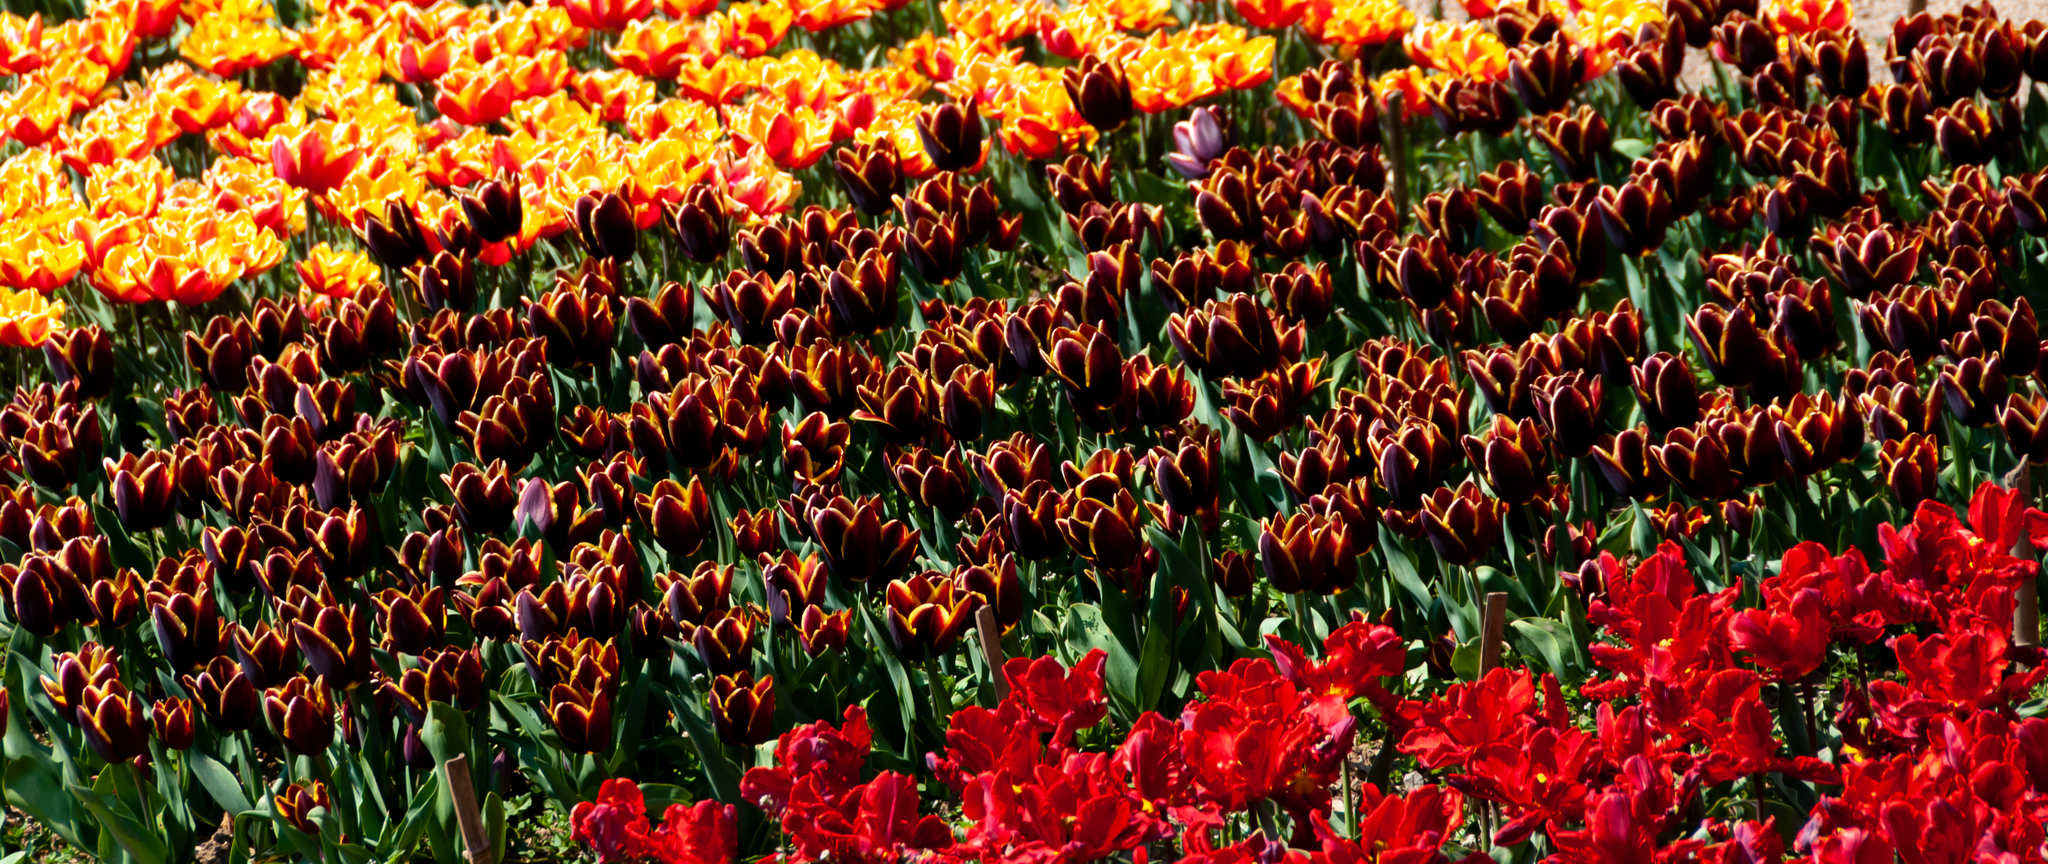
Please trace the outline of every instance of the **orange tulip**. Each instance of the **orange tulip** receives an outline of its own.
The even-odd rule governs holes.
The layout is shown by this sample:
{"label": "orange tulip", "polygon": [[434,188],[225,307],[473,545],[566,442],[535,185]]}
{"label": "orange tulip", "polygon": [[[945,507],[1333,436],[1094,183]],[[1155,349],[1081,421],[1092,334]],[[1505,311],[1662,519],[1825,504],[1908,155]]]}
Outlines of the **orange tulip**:
{"label": "orange tulip", "polygon": [[742,109],[728,109],[726,119],[729,129],[735,140],[737,154],[744,156],[754,152],[764,153],[784,170],[802,170],[816,163],[831,142],[831,121],[804,107],[787,110],[758,98]]}
{"label": "orange tulip", "polygon": [[0,291],[0,345],[26,348],[42,346],[51,334],[62,327],[61,320],[66,308],[64,302],[48,300],[40,291]]}
{"label": "orange tulip", "polygon": [[621,68],[649,78],[675,79],[685,62],[693,58],[697,49],[694,38],[697,28],[691,22],[647,19],[627,24],[610,52],[613,60]]}
{"label": "orange tulip", "polygon": [[763,56],[780,44],[794,22],[793,12],[782,3],[771,0],[760,4],[746,3],[733,3],[727,10],[712,17],[708,23],[718,31],[720,47],[743,58],[751,58]]}
{"label": "orange tulip", "polygon": [[0,12],[0,74],[21,76],[40,68],[45,62],[43,50],[43,24],[39,13],[33,14],[25,20],[11,13]]}
{"label": "orange tulip", "polygon": [[336,250],[323,241],[309,250],[307,257],[294,265],[304,287],[318,295],[330,298],[343,298],[355,295],[361,288],[379,282],[380,271],[365,253],[357,250]]}
{"label": "orange tulip", "polygon": [[1397,0],[1309,0],[1309,6],[1303,18],[1303,28],[1320,42],[1364,47],[1382,45],[1405,34],[1416,23],[1416,17]]}
{"label": "orange tulip", "polygon": [[333,189],[342,183],[364,155],[364,131],[352,121],[337,122],[322,120],[303,128],[295,134],[273,139],[269,151],[276,176],[288,184],[318,195]]}
{"label": "orange tulip", "polygon": [[0,230],[0,283],[12,289],[47,294],[72,279],[85,263],[85,244],[34,228],[25,221],[7,223]]}
{"label": "orange tulip", "polygon": [[567,0],[563,4],[567,12],[569,21],[579,27],[609,31],[618,31],[635,21],[649,17],[653,10],[653,0]]}
{"label": "orange tulip", "polygon": [[181,44],[180,53],[185,59],[223,78],[233,77],[243,71],[265,65],[293,51],[296,46],[290,35],[267,20],[227,15],[211,15],[197,19]]}
{"label": "orange tulip", "polygon": [[464,125],[481,126],[503,117],[510,109],[514,98],[513,80],[500,60],[495,58],[490,62],[477,66],[460,66],[453,68],[437,82],[434,105],[446,117]]}
{"label": "orange tulip", "polygon": [[30,148],[38,147],[53,139],[71,115],[72,104],[68,96],[47,86],[39,80],[31,79],[19,87],[0,109],[0,117],[6,117],[6,126],[0,132]]}
{"label": "orange tulip", "polygon": [[1293,25],[1301,19],[1306,9],[1308,0],[1234,0],[1233,6],[1246,21],[1253,26],[1265,28],[1285,28]]}
{"label": "orange tulip", "polygon": [[873,0],[820,0],[820,2],[806,2],[793,4],[794,21],[808,31],[814,33],[866,19],[877,9]]}

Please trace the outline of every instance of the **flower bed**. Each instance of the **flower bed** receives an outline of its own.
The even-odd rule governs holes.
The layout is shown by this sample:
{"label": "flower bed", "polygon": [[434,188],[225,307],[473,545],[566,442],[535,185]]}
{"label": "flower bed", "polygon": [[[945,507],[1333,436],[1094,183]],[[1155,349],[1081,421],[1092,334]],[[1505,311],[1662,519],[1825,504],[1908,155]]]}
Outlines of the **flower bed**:
{"label": "flower bed", "polygon": [[2040,860],[2048,766],[2039,640],[2037,466],[2048,463],[2048,352],[2032,308],[2048,284],[2048,26],[1981,7],[1904,18],[1866,45],[1841,0],[1467,1],[1457,22],[1384,0],[550,1],[541,5],[259,0],[23,0],[0,15],[0,358],[19,386],[0,412],[0,708],[6,801],[76,852],[110,862],[520,860],[542,854],[527,826],[549,813],[604,860],[1381,862]]}

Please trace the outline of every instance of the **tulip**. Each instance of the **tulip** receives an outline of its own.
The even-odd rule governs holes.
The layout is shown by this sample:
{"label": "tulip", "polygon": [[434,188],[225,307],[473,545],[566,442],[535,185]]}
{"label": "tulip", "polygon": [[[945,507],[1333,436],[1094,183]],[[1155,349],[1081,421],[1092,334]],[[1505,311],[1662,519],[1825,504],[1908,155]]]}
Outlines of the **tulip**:
{"label": "tulip", "polygon": [[691,640],[701,663],[712,675],[728,675],[745,669],[749,664],[755,647],[758,624],[759,608],[749,608],[717,615],[694,629]]}
{"label": "tulip", "polygon": [[946,654],[971,625],[981,600],[938,573],[916,575],[909,580],[891,580],[885,592],[885,621],[888,633],[899,657],[907,661],[916,662]]}
{"label": "tulip", "polygon": [[927,156],[936,170],[961,172],[977,170],[986,158],[986,142],[983,136],[978,99],[969,99],[964,107],[957,103],[948,103],[920,110],[915,119],[915,126]]}
{"label": "tulip", "polygon": [[291,754],[309,756],[321,754],[332,744],[335,730],[334,703],[326,684],[316,679],[295,677],[282,686],[268,689],[263,696],[264,717],[269,729]]}
{"label": "tulip", "polygon": [[2014,455],[2030,465],[2048,464],[2048,421],[2048,398],[2037,394],[2028,399],[2014,392],[2008,396],[2006,404],[1999,412],[1998,422]]}
{"label": "tulip", "polygon": [[232,660],[226,657],[217,657],[197,676],[187,675],[180,678],[181,684],[196,700],[202,713],[218,728],[231,733],[245,730],[259,720],[261,708],[257,689]]}
{"label": "tulip", "polygon": [[1186,119],[1173,124],[1175,149],[1166,156],[1166,162],[1187,180],[1200,180],[1209,175],[1211,163],[1227,151],[1234,136],[1228,115],[1221,107],[1196,107]]}
{"label": "tulip", "polygon": [[708,263],[722,259],[731,246],[731,235],[729,209],[723,192],[709,185],[699,183],[685,189],[680,202],[667,204],[664,212],[667,225],[676,236],[685,256],[696,263]]}
{"label": "tulip", "polygon": [[611,694],[602,689],[593,690],[577,684],[555,684],[549,692],[546,712],[568,751],[579,753],[601,753],[610,748],[612,741]]}
{"label": "tulip", "polygon": [[77,711],[78,725],[87,743],[98,757],[108,763],[122,763],[147,753],[149,736],[152,726],[146,714],[143,701],[131,692],[118,680],[109,680],[104,685],[89,684],[83,689]]}
{"label": "tulip", "polygon": [[846,646],[849,635],[851,616],[850,609],[826,614],[821,607],[813,606],[806,609],[796,628],[803,648],[807,656],[815,658],[829,651],[840,651]]}
{"label": "tulip", "polygon": [[459,463],[441,478],[454,497],[454,511],[466,532],[487,536],[501,533],[511,526],[513,516],[519,498],[512,485],[509,470],[503,460],[497,460],[480,470],[473,463]]}
{"label": "tulip", "polygon": [[1572,372],[1539,379],[1532,390],[1537,412],[1549,434],[1551,443],[1561,456],[1568,458],[1584,458],[1598,445],[1602,423],[1604,384],[1600,377],[1586,372]]}
{"label": "tulip", "polygon": [[1936,384],[1945,401],[1951,416],[1966,427],[1981,428],[1994,423],[2008,393],[2006,377],[1996,356],[1989,361],[1976,357],[1967,357],[1957,363],[1941,367]]}
{"label": "tulip", "polygon": [[1500,501],[1486,496],[1469,479],[1454,492],[1447,487],[1439,487],[1422,501],[1422,526],[1438,555],[1448,563],[1461,566],[1473,565],[1500,541],[1502,520],[1507,505]]}
{"label": "tulip", "polygon": [[1581,106],[1577,112],[1569,115],[1560,113],[1547,116],[1536,134],[1551,154],[1555,164],[1570,179],[1583,181],[1594,179],[1599,158],[1611,150],[1612,138],[1606,121],[1589,106]]}
{"label": "tulip", "polygon": [[1654,25],[1645,25],[1634,48],[1626,50],[1615,66],[1617,78],[1640,108],[1649,110],[1662,101],[1679,97],[1677,84],[1682,70],[1688,36],[1688,23],[1681,17],[1673,17],[1662,31]]}
{"label": "tulip", "polygon": [[1216,242],[1232,240],[1256,246],[1263,240],[1265,232],[1264,219],[1255,201],[1255,191],[1251,181],[1238,169],[1219,165],[1205,180],[1188,184],[1195,193],[1195,208],[1199,220]]}
{"label": "tulip", "polygon": [[77,380],[79,398],[90,401],[103,398],[113,392],[115,377],[112,339],[99,326],[89,326],[59,332],[42,346],[47,365],[59,386]]}
{"label": "tulip", "polygon": [[1522,161],[1501,163],[1491,171],[1480,173],[1473,201],[1489,214],[1503,231],[1513,234],[1525,231],[1543,203],[1542,179],[1530,172]]}
{"label": "tulip", "polygon": [[[290,623],[282,623],[274,629],[269,625],[260,623],[252,630],[244,626],[236,626],[233,642],[241,673],[255,689],[265,689],[281,685],[301,672],[304,664],[296,647]],[[213,663],[209,661],[208,670],[213,669]]]}
{"label": "tulip", "polygon": [[812,535],[820,544],[820,553],[828,570],[844,584],[878,586],[902,571],[916,554],[919,532],[896,520],[884,521],[879,498],[864,498],[856,500],[835,496],[810,509],[803,517]]}
{"label": "tulip", "polygon": [[287,784],[282,793],[273,796],[274,808],[279,817],[296,830],[311,837],[321,837],[320,826],[313,820],[313,810],[333,811],[331,801],[326,785],[318,781],[311,781],[306,784]]}
{"label": "tulip", "polygon": [[151,711],[151,724],[157,740],[167,749],[181,751],[189,749],[195,741],[195,731],[191,700],[185,699],[161,699],[156,702]]}
{"label": "tulip", "polygon": [[1913,434],[1884,441],[1879,453],[1880,470],[1893,497],[1903,512],[1916,512],[1921,502],[1933,499],[1938,485],[1939,459],[1939,446],[1932,436]]}
{"label": "tulip", "polygon": [[1111,133],[1123,127],[1133,116],[1132,86],[1120,62],[1091,53],[1082,60],[1081,64],[1064,70],[1061,80],[1070,102],[1082,119],[1101,133]]}
{"label": "tulip", "polygon": [[1548,448],[1534,419],[1524,419],[1517,423],[1501,415],[1495,415],[1492,426],[1482,435],[1465,435],[1462,443],[1478,474],[1496,496],[1509,504],[1526,504],[1547,491],[1544,475],[1548,468]]}
{"label": "tulip", "polygon": [[1336,594],[1357,582],[1356,551],[1350,527],[1340,521],[1317,515],[1297,513],[1288,517],[1274,517],[1262,523],[1258,546],[1259,559],[1269,582],[1282,593],[1291,594],[1307,591],[1325,595]]}
{"label": "tulip", "polygon": [[940,457],[920,447],[914,447],[901,456],[890,458],[891,473],[899,489],[907,498],[935,511],[947,521],[958,521],[975,502],[974,486],[975,481],[956,447]]}
{"label": "tulip", "polygon": [[637,250],[637,230],[631,209],[626,200],[615,192],[587,193],[578,197],[572,204],[571,211],[578,238],[589,257],[619,260],[632,258]]}
{"label": "tulip", "polygon": [[710,695],[711,714],[720,740],[731,746],[751,747],[774,739],[775,690],[773,676],[765,676],[758,682],[754,681],[750,672],[742,670],[732,675],[718,677],[713,680]]}
{"label": "tulip", "polygon": [[103,687],[118,684],[119,667],[117,654],[112,648],[104,648],[93,642],[85,642],[77,652],[58,653],[51,658],[56,677],[40,676],[39,683],[59,717],[75,724],[81,722],[80,713],[86,708],[85,692],[88,687]]}
{"label": "tulip", "polygon": [[1586,79],[1587,52],[1564,39],[1537,46],[1522,44],[1509,53],[1508,76],[1524,108],[1534,115],[1552,114],[1564,108],[1578,84]]}
{"label": "tulip", "polygon": [[220,653],[224,630],[210,589],[202,585],[196,595],[180,592],[166,596],[151,592],[149,599],[153,630],[167,663],[176,671],[186,671],[200,668]]}
{"label": "tulip", "polygon": [[367,616],[360,610],[334,605],[322,605],[315,609],[307,609],[298,620],[292,621],[293,638],[315,675],[319,676],[325,687],[347,689],[366,680],[372,668]]}

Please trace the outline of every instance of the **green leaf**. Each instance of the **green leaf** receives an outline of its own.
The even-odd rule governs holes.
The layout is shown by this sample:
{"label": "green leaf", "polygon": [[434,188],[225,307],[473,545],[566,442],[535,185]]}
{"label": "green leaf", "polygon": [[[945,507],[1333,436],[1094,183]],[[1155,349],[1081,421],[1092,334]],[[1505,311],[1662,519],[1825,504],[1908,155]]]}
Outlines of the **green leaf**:
{"label": "green leaf", "polygon": [[739,771],[725,755],[712,727],[695,698],[686,698],[686,694],[671,691],[666,693],[679,723],[683,726],[704,767],[706,778],[712,788],[714,798],[723,803],[740,804]]}
{"label": "green leaf", "polygon": [[426,717],[418,733],[421,741],[433,756],[437,767],[458,755],[469,753],[471,733],[467,719],[458,708],[447,703],[435,701],[428,704]]}
{"label": "green leaf", "polygon": [[1451,666],[1453,671],[1462,681],[1476,681],[1479,676],[1479,670],[1482,658],[1481,638],[1474,638],[1459,644],[1453,653]]}
{"label": "green leaf", "polygon": [[1578,662],[1568,629],[1561,622],[1546,618],[1520,618],[1508,622],[1511,629],[1509,636],[1521,656],[1538,658],[1549,672],[1556,675],[1561,682],[1574,684],[1584,679],[1585,670]]}
{"label": "green leaf", "polygon": [[194,749],[186,751],[186,761],[193,775],[217,806],[230,813],[251,810],[254,806],[248,799],[236,777],[225,765],[210,755]]}
{"label": "green leaf", "polygon": [[1383,524],[1379,527],[1381,548],[1389,570],[1396,584],[1409,594],[1419,612],[1428,609],[1434,598],[1434,592],[1422,581],[1411,556],[1404,538],[1395,534]]}
{"label": "green leaf", "polygon": [[[73,784],[68,784],[69,791],[93,816],[100,826],[136,864],[170,864],[170,851],[161,838],[157,837],[134,812],[114,796]],[[126,766],[109,766],[109,770],[128,770]]]}
{"label": "green leaf", "polygon": [[4,774],[5,798],[9,804],[20,809],[51,830],[72,846],[82,849],[92,848],[81,833],[71,798],[64,793],[62,781],[54,764],[44,758],[30,757],[17,758],[8,763]]}
{"label": "green leaf", "polygon": [[873,619],[866,606],[856,604],[875,654],[879,656],[899,704],[901,720],[905,734],[905,746],[909,747],[915,735],[916,723],[916,706],[921,701],[906,670],[895,653],[893,645]]}
{"label": "green leaf", "polygon": [[92,506],[95,525],[108,539],[114,562],[117,567],[133,569],[139,572],[152,572],[155,561],[154,557],[136,545],[123,528],[116,515],[104,505],[96,502]]}

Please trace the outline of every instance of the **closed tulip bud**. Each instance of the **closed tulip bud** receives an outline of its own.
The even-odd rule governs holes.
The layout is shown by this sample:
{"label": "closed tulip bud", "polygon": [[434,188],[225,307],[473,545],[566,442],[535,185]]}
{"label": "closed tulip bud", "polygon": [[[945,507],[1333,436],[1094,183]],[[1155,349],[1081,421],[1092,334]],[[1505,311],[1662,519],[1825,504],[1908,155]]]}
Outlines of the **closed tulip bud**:
{"label": "closed tulip bud", "polygon": [[1148,458],[1155,486],[1168,511],[1181,518],[1199,518],[1207,531],[1214,527],[1222,481],[1221,437],[1215,431],[1198,423],[1191,423],[1180,433],[1169,433],[1161,437],[1168,446],[1155,448]]}
{"label": "closed tulip bud", "polygon": [[1746,16],[1736,16],[1713,27],[1711,49],[1717,60],[1736,66],[1744,76],[1752,76],[1765,65],[1779,58],[1777,42],[1761,23]]}
{"label": "closed tulip bud", "polygon": [[118,680],[109,680],[104,685],[89,684],[82,691],[77,713],[79,727],[87,743],[98,757],[108,763],[122,763],[147,753],[151,725],[142,700],[133,694]]}
{"label": "closed tulip bud", "polygon": [[1609,487],[1619,494],[1637,501],[1648,500],[1662,495],[1670,480],[1652,457],[1650,451],[1651,431],[1640,426],[1621,433],[1595,447],[1592,455]]}
{"label": "closed tulip bud", "polygon": [[1235,550],[1225,550],[1212,560],[1210,572],[1211,581],[1225,596],[1234,597],[1248,596],[1255,587],[1255,568],[1261,566],[1252,552],[1239,552]]}
{"label": "closed tulip bud", "polygon": [[612,742],[612,694],[601,688],[595,690],[578,685],[565,683],[556,685],[549,691],[546,712],[568,751],[579,753],[599,753],[609,749]]}
{"label": "closed tulip bud", "polygon": [[1221,165],[1205,180],[1188,184],[1195,194],[1195,209],[1200,222],[1216,242],[1230,240],[1256,245],[1263,241],[1265,230],[1264,219],[1255,200],[1256,192],[1252,182],[1241,172],[1234,168]]}
{"label": "closed tulip bud", "polygon": [[297,649],[290,624],[286,622],[273,629],[270,625],[258,623],[253,630],[237,625],[233,641],[241,672],[253,687],[260,689],[283,685],[290,678],[299,674],[304,665]]}
{"label": "closed tulip bud", "polygon": [[752,747],[774,739],[775,692],[773,676],[766,676],[756,683],[749,671],[742,670],[732,675],[716,677],[712,683],[710,695],[711,713],[719,739],[730,746]]}
{"label": "closed tulip bud", "polygon": [[362,225],[354,229],[360,241],[381,264],[395,270],[401,270],[427,259],[432,252],[417,216],[411,206],[400,196],[394,195],[384,201],[380,216],[366,216]]}
{"label": "closed tulip bud", "polygon": [[307,519],[306,530],[310,546],[328,579],[344,581],[356,579],[378,562],[378,553],[381,548],[375,516],[353,504],[346,513],[336,510],[326,514],[314,514]]}
{"label": "closed tulip bud", "polygon": [[1002,493],[1002,524],[1009,547],[1018,555],[1029,560],[1042,560],[1065,548],[1058,524],[1060,496],[1052,490],[1048,480],[1036,479]]}
{"label": "closed tulip bud", "polygon": [[1454,565],[1469,566],[1477,562],[1492,548],[1500,543],[1505,503],[1486,496],[1469,479],[1454,492],[1447,487],[1439,487],[1422,501],[1421,523],[1425,533],[1441,558]]}
{"label": "closed tulip bud", "polygon": [[961,635],[971,627],[981,600],[941,574],[919,574],[908,580],[892,580],[885,591],[885,625],[900,657],[915,662],[942,655],[950,651]]}
{"label": "closed tulip bud", "polygon": [[941,171],[967,172],[978,169],[986,156],[986,143],[981,122],[978,98],[970,98],[963,107],[960,103],[948,103],[926,108],[917,114],[915,124],[920,140],[933,167]]}
{"label": "closed tulip bud", "polygon": [[[1259,304],[1252,295],[1235,293],[1227,300],[1216,301],[1168,318],[1168,332],[1183,363],[1204,376],[1252,378],[1282,366],[1299,356],[1305,334],[1302,323],[1283,329],[1272,310]],[[1095,338],[1107,344],[1107,336],[1098,333]]]}
{"label": "closed tulip bud", "polygon": [[1210,163],[1219,158],[1228,150],[1234,137],[1234,131],[1227,112],[1220,107],[1204,107],[1194,108],[1186,120],[1178,121],[1173,128],[1175,148],[1165,159],[1186,180],[1200,180],[1210,173]]}
{"label": "closed tulip bud", "polygon": [[111,490],[116,513],[124,530],[130,534],[146,533],[168,523],[173,513],[175,487],[170,456],[163,451],[151,451],[139,459],[133,454],[125,454],[120,461],[105,460],[106,475],[111,479]]}
{"label": "closed tulip bud", "polygon": [[1586,51],[1567,40],[1557,40],[1538,45],[1522,44],[1509,53],[1508,76],[1524,108],[1534,115],[1546,115],[1562,110],[1568,103],[1574,90],[1586,77],[1588,58]]}
{"label": "closed tulip bud", "polygon": [[1933,499],[1937,489],[1939,468],[1939,445],[1932,436],[1913,434],[1884,442],[1879,453],[1880,470],[1893,497],[1902,512],[1911,513],[1917,510],[1921,502]]}
{"label": "closed tulip bud", "polygon": [[180,672],[198,669],[220,653],[224,630],[210,590],[202,587],[196,595],[181,592],[167,596],[152,592],[149,598],[152,626],[166,662],[175,670]]}
{"label": "closed tulip bud", "polygon": [[281,686],[267,689],[263,698],[264,718],[271,732],[280,739],[290,754],[312,756],[323,752],[333,743],[335,727],[333,698],[325,682],[298,676]]}
{"label": "closed tulip bud", "polygon": [[1504,232],[1515,234],[1526,231],[1530,221],[1536,217],[1544,202],[1544,191],[1541,177],[1530,172],[1521,161],[1501,163],[1491,171],[1480,173],[1474,199],[1475,203],[1489,215]]}
{"label": "closed tulip bud", "polygon": [[1806,61],[1813,69],[1823,92],[1832,98],[1856,100],[1862,97],[1869,88],[1869,61],[1866,47],[1860,38],[1838,31],[1816,31],[1801,38],[1798,43]]}
{"label": "closed tulip bud", "polygon": [[1121,584],[1128,584],[1144,549],[1140,536],[1140,510],[1134,498],[1113,477],[1099,476],[1071,491],[1061,502],[1057,525],[1067,545],[1104,575]]}
{"label": "closed tulip bud", "polygon": [[1999,409],[2006,400],[2008,389],[2006,378],[1995,355],[1990,361],[1976,357],[1969,357],[1940,369],[1937,386],[1946,402],[1950,415],[1965,426],[1981,428],[1996,422]]}
{"label": "closed tulip bud", "polygon": [[684,256],[697,263],[711,263],[724,258],[732,244],[729,209],[726,197],[721,190],[709,184],[698,183],[684,190],[681,201],[665,205],[665,222],[676,236]]}
{"label": "closed tulip bud", "polygon": [[86,707],[85,692],[88,687],[101,687],[118,683],[119,668],[117,652],[93,642],[86,642],[75,652],[58,653],[51,658],[56,677],[39,676],[39,684],[60,718],[75,724],[82,722],[79,715]]}
{"label": "closed tulip bud", "polygon": [[712,675],[728,675],[743,670],[750,664],[760,623],[757,618],[759,611],[757,607],[724,613],[696,627],[691,638],[698,659]]}
{"label": "closed tulip bud", "polygon": [[1920,82],[1880,85],[1877,95],[1878,108],[1886,129],[1898,144],[1909,147],[1923,145],[1932,139],[1934,132],[1932,116],[1933,104],[1927,87]]}
{"label": "closed tulip bud", "polygon": [[1594,179],[1600,158],[1611,150],[1612,137],[1605,119],[1589,106],[1583,106],[1574,114],[1552,114],[1544,118],[1541,128],[1536,130],[1536,135],[1549,151],[1555,164],[1569,178],[1582,181]]}
{"label": "closed tulip bud", "polygon": [[[1982,165],[1990,161],[2002,148],[2007,126],[1980,106],[1973,104],[1961,104],[1947,108],[1938,108],[1933,111],[1934,138],[1944,158],[1951,164],[1964,165]],[[2017,108],[2012,113],[2016,116]]]}
{"label": "closed tulip bud", "polygon": [[191,701],[187,699],[163,699],[157,701],[151,711],[151,723],[157,740],[167,749],[178,751],[189,749],[195,741],[195,728]]}
{"label": "closed tulip bud", "polygon": [[1517,423],[1501,415],[1495,415],[1492,426],[1481,435],[1468,435],[1463,440],[1463,446],[1476,471],[1499,498],[1510,504],[1528,503],[1548,491],[1545,476],[1548,469],[1547,447],[1540,429],[1533,420],[1525,419]]}
{"label": "closed tulip bud", "polygon": [[201,711],[219,729],[231,733],[246,730],[259,720],[261,708],[258,690],[229,657],[216,657],[200,674],[180,677],[181,685],[194,697]]}
{"label": "closed tulip bud", "polygon": [[834,497],[813,508],[805,517],[811,534],[820,544],[820,552],[828,570],[845,585],[879,585],[902,571],[916,553],[919,533],[897,520],[884,521],[879,498],[850,499]]}
{"label": "closed tulip bud", "polygon": [[2009,395],[2006,403],[1999,413],[1998,422],[2015,457],[2023,460],[2030,465],[2048,464],[2048,398],[2037,394],[2029,398],[2015,393]]}
{"label": "closed tulip bud", "polygon": [[1724,441],[1713,433],[1702,434],[1691,428],[1677,428],[1666,433],[1663,444],[1650,447],[1651,457],[1660,469],[1688,496],[1702,501],[1722,501],[1734,496],[1740,489],[1743,479],[1734,460],[1740,458],[1740,454],[1731,454]]}
{"label": "closed tulip bud", "polygon": [[1084,324],[1077,328],[1060,328],[1052,334],[1049,350],[1045,352],[1049,368],[1065,385],[1069,398],[1075,403],[1100,409],[1114,406],[1123,393],[1122,354],[1109,335],[1091,325]]}
{"label": "closed tulip bud", "polygon": [[956,369],[939,394],[938,419],[948,433],[958,440],[971,442],[982,437],[985,417],[995,404],[994,380],[988,371],[963,366]]}
{"label": "closed tulip bud", "polygon": [[520,233],[523,223],[523,199],[521,193],[521,176],[517,171],[500,172],[498,178],[478,184],[473,190],[456,196],[469,226],[487,243],[500,243]]}
{"label": "closed tulip bud", "polygon": [[868,335],[892,326],[896,322],[899,273],[895,257],[878,248],[861,254],[858,259],[844,261],[827,274],[824,298],[831,311],[830,321],[834,332],[841,336]]}
{"label": "closed tulip bud", "polygon": [[76,380],[78,398],[89,401],[101,399],[112,393],[115,382],[115,372],[112,339],[97,325],[62,331],[54,335],[42,346],[46,362],[59,386]]}
{"label": "closed tulip bud", "polygon": [[1599,376],[1580,371],[1540,378],[1533,389],[1538,414],[1548,431],[1551,445],[1565,458],[1581,458],[1587,456],[1599,442],[1602,426],[1604,383]]}
{"label": "closed tulip bud", "polygon": [[1668,190],[1653,178],[1639,177],[1618,188],[1602,187],[1595,206],[1608,239],[1625,254],[1645,255],[1662,244],[1676,215]]}
{"label": "closed tulip bud", "polygon": [[637,230],[630,205],[617,193],[608,192],[603,194],[587,193],[578,197],[572,205],[572,215],[578,238],[585,252],[592,258],[605,258],[617,260],[632,258],[637,250]]}
{"label": "closed tulip bud", "polygon": [[1660,33],[1656,25],[1645,25],[1634,47],[1625,51],[1615,65],[1616,77],[1641,109],[1651,109],[1662,100],[1679,98],[1677,83],[1682,71],[1687,39],[1687,21],[1674,16]]}
{"label": "closed tulip bud", "polygon": [[1074,108],[1084,121],[1102,133],[1114,132],[1126,124],[1134,114],[1132,88],[1121,63],[1113,59],[1107,59],[1091,53],[1083,59],[1079,66],[1069,67],[1063,72],[1062,83]]}
{"label": "closed tulip bud", "polygon": [[319,825],[314,821],[313,810],[332,810],[331,800],[326,786],[317,780],[304,784],[288,784],[281,793],[273,796],[273,801],[277,815],[295,829],[311,837],[318,837],[322,834]]}
{"label": "closed tulip bud", "polygon": [[1448,192],[1431,193],[1415,206],[1415,215],[1420,226],[1431,235],[1445,240],[1454,256],[1470,252],[1476,241],[1479,229],[1476,195],[1470,190],[1454,189]]}

